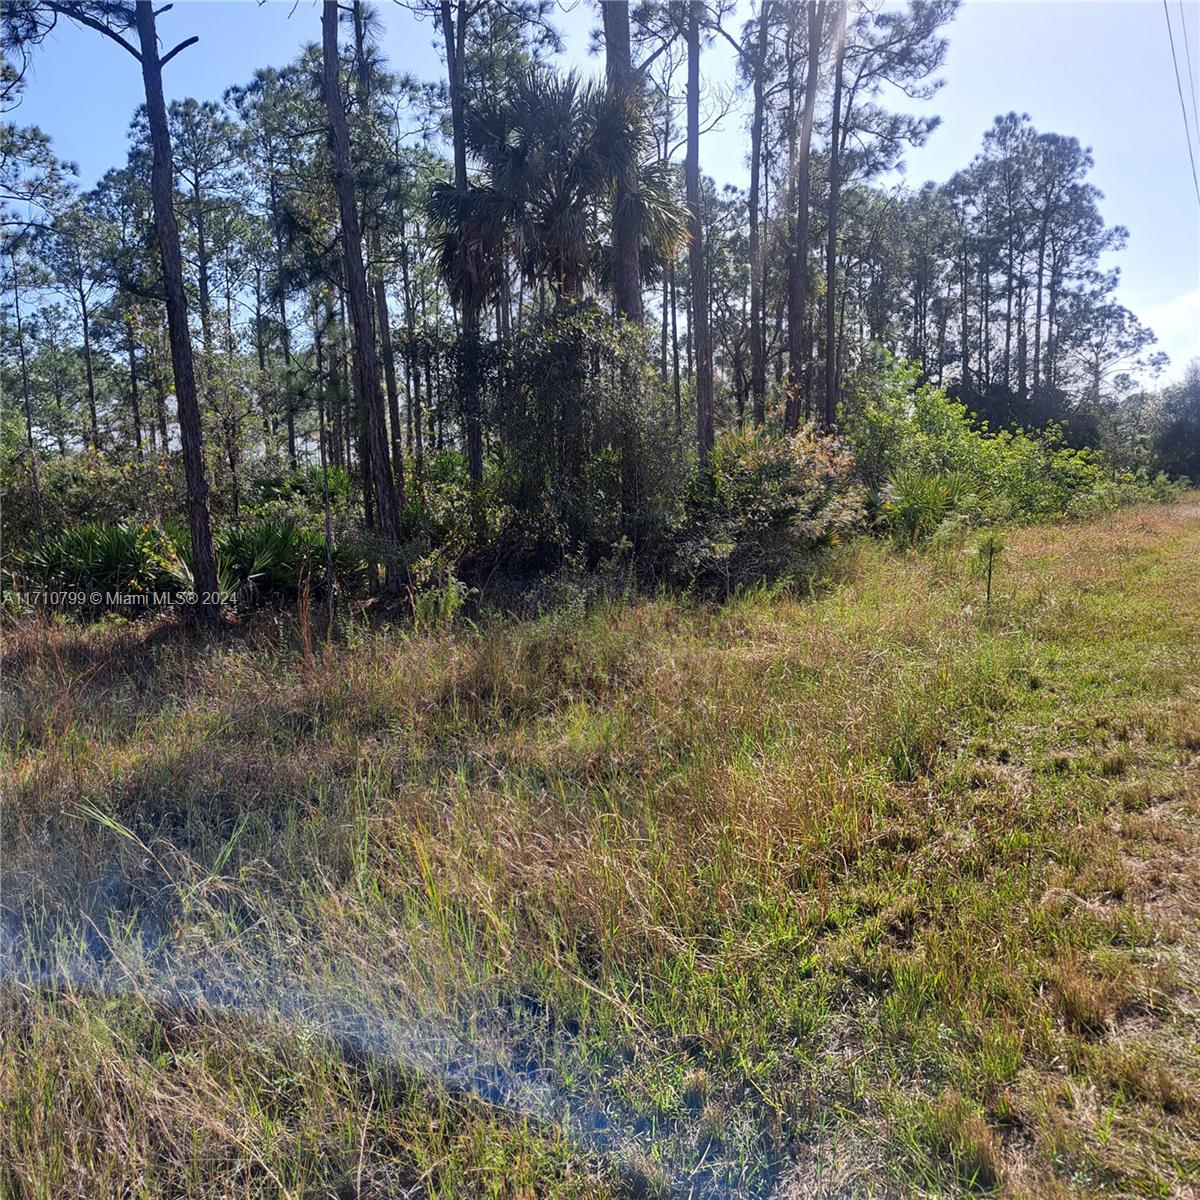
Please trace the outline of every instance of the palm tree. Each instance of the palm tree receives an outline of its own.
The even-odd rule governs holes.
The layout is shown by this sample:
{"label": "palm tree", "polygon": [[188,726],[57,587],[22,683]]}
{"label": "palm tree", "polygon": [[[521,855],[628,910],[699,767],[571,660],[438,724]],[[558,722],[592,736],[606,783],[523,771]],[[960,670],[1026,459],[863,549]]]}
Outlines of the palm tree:
{"label": "palm tree", "polygon": [[432,187],[426,208],[437,233],[441,272],[464,317],[460,385],[470,447],[472,422],[479,412],[478,332],[481,309],[504,292],[513,259],[525,283],[547,282],[556,297],[556,310],[563,311],[580,300],[588,282],[613,286],[615,273],[614,249],[596,236],[604,214],[618,212],[638,239],[643,277],[651,280],[681,243],[686,216],[676,197],[669,169],[656,161],[651,130],[637,106],[600,86],[582,83],[574,74],[559,75],[534,67],[519,75],[506,95],[476,107],[465,128],[466,149],[483,170],[465,189],[445,182]]}
{"label": "palm tree", "polygon": [[504,283],[504,258],[512,254],[526,282],[547,281],[561,305],[580,299],[587,281],[606,283],[611,277],[611,251],[596,238],[600,212],[606,210],[620,180],[634,181],[624,200],[632,206],[632,224],[649,258],[650,273],[680,243],[685,217],[672,188],[669,173],[654,158],[649,127],[639,109],[600,86],[581,82],[574,73],[558,74],[534,67],[517,77],[509,93],[475,110],[466,128],[467,150],[482,165],[481,179],[462,190],[445,183],[432,189],[428,212],[441,231],[441,266],[457,302],[484,304]]}
{"label": "palm tree", "polygon": [[[441,231],[438,240],[440,270],[449,287],[451,301],[464,315],[459,369],[459,384],[463,405],[469,474],[474,486],[483,480],[483,446],[480,398],[479,347],[480,315],[488,300],[497,295],[506,281],[505,224],[506,208],[501,198],[487,187],[460,188],[439,183],[431,191],[427,210]],[[474,504],[474,518],[477,530],[482,530],[482,509]]]}
{"label": "palm tree", "polygon": [[[670,265],[687,244],[687,210],[682,198],[682,179],[678,166],[668,161],[655,160],[641,163],[632,187],[620,193],[618,202],[628,206],[631,226],[637,235],[640,286],[644,288],[661,282]],[[600,247],[598,279],[603,287],[616,289],[618,254],[617,239]]]}

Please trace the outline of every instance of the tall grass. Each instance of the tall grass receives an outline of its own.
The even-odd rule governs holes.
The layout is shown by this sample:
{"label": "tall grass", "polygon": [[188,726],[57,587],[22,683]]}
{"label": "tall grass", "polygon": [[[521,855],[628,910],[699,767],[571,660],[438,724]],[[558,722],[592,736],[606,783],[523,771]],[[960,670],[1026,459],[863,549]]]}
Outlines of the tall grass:
{"label": "tall grass", "polygon": [[666,599],[568,605],[537,618],[389,630],[348,619],[339,644],[320,645],[271,615],[217,641],[162,621],[83,628],[52,620],[11,629],[6,650],[4,960],[1,1188],[14,1196],[175,1195],[525,1196],[851,1194],[1144,1194],[1181,1185],[1198,1166],[1195,1066],[1186,1059],[1173,959],[1144,903],[1149,876],[1136,864],[1175,832],[1153,824],[1143,794],[1188,796],[1200,618],[1185,596],[1200,562],[1200,533],[1179,509],[1142,509],[1087,526],[1015,533],[985,623],[968,558],[949,565],[867,544],[842,549],[840,574],[812,597],[758,589],[716,606]]}

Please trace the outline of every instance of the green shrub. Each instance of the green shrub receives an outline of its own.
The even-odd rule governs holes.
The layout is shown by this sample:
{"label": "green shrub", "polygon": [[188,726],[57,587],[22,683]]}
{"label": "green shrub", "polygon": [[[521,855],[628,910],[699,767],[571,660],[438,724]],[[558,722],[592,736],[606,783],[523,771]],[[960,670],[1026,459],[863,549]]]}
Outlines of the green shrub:
{"label": "green shrub", "polygon": [[933,474],[910,468],[897,472],[888,483],[883,506],[883,513],[894,538],[906,546],[913,546],[933,536],[951,515],[969,515],[980,508],[980,500],[973,490],[972,480],[962,473]]}
{"label": "green shrub", "polygon": [[[413,468],[409,468],[402,525],[407,539],[420,545],[423,551],[452,546],[457,554],[466,554],[470,548],[479,549],[480,536],[485,544],[491,544],[499,534],[502,509],[497,498],[497,477],[495,471],[489,471],[478,494],[473,495],[466,454],[457,450],[445,450],[429,454],[424,461],[424,476],[419,488]],[[479,507],[480,524],[476,523],[475,503]]]}
{"label": "green shrub", "polygon": [[[285,474],[274,473],[261,476],[253,482],[249,503],[283,500],[297,500],[319,513],[323,508],[325,488],[322,481],[322,467],[310,466]],[[331,466],[324,469],[331,506],[337,509],[348,507],[352,491],[352,484],[349,474],[342,468]]]}
{"label": "green shrub", "polygon": [[942,519],[952,511],[963,513],[966,495],[975,497],[973,519],[1030,521],[1089,514],[1119,504],[1168,498],[1174,488],[1165,477],[1152,479],[1143,474],[1114,470],[1101,450],[1070,448],[1055,425],[1041,431],[1007,430],[992,432],[985,422],[976,422],[965,406],[948,398],[944,391],[929,384],[919,384],[917,368],[899,363],[868,381],[851,400],[846,416],[846,434],[861,478],[873,494],[875,504],[904,539],[913,542],[931,534],[941,520],[930,523],[941,492],[946,492]]}
{"label": "green shrub", "polygon": [[410,587],[409,594],[414,628],[421,630],[429,630],[439,628],[452,623],[464,607],[470,591],[464,583],[452,574],[440,582],[420,589]]}
{"label": "green shrub", "polygon": [[[90,522],[45,541],[19,558],[17,576],[30,585],[56,591],[121,593],[126,596],[176,592],[194,588],[190,536],[182,526],[120,525]],[[217,532],[214,541],[219,590],[227,603],[247,604],[272,593],[296,593],[307,580],[319,590],[325,579],[325,539],[290,522],[279,524],[259,522]],[[354,541],[334,549],[334,578],[350,583],[364,568],[359,546]]]}
{"label": "green shrub", "polygon": [[323,543],[319,537],[301,530],[290,521],[279,525],[256,523],[225,531],[218,535],[216,548],[220,567],[224,567],[229,579],[236,582],[235,588],[252,587],[264,592],[279,589],[297,590],[304,578],[320,577],[323,572]]}
{"label": "green shrub", "polygon": [[640,559],[662,558],[679,515],[687,476],[669,399],[647,351],[644,330],[613,323],[609,314],[586,303],[555,311],[509,340],[495,373],[504,383],[490,393],[497,433],[494,492],[497,555],[508,567],[553,568],[579,556],[591,567],[611,557],[615,546],[626,542]]}
{"label": "green shrub", "polygon": [[23,557],[23,574],[32,583],[51,590],[118,592],[129,594],[141,594],[172,587],[176,556],[171,541],[160,531],[150,526],[118,525],[90,522],[42,542]]}
{"label": "green shrub", "polygon": [[[326,570],[324,537],[287,520],[280,524],[257,522],[221,531],[214,538],[220,588],[227,597],[245,602],[274,593],[295,594],[306,582],[318,589],[323,586]],[[364,568],[356,542],[333,547],[334,578],[346,580]],[[186,563],[190,558],[190,544],[182,540],[179,545],[181,559]]]}
{"label": "green shrub", "polygon": [[[322,473],[320,466],[303,468],[288,474],[274,473],[258,476],[251,474],[246,496],[239,513],[241,526],[261,524],[279,527],[290,524],[323,540],[325,532],[325,507],[322,486]],[[346,471],[336,466],[327,469],[330,516],[335,545],[353,539],[360,529],[361,515],[353,506],[353,481]]]}
{"label": "green shrub", "polygon": [[1150,441],[1154,463],[1171,476],[1181,480],[1190,478],[1194,485],[1200,485],[1200,359],[1193,358],[1185,370],[1183,379],[1163,389],[1150,419]]}
{"label": "green shrub", "polygon": [[671,557],[671,574],[678,580],[727,591],[734,586],[786,574],[805,552],[845,536],[862,521],[862,491],[852,483],[853,461],[843,442],[806,429],[792,436],[772,436],[759,431],[727,432],[716,441],[708,471],[694,475]]}
{"label": "green shrub", "polygon": [[3,471],[5,540],[9,548],[31,547],[40,539],[92,523],[108,525],[125,524],[131,528],[150,524],[159,525],[183,519],[186,509],[186,493],[181,465],[175,458],[149,453],[144,459],[122,462],[88,449],[65,457],[39,457],[40,522],[29,470],[20,464],[6,463]]}

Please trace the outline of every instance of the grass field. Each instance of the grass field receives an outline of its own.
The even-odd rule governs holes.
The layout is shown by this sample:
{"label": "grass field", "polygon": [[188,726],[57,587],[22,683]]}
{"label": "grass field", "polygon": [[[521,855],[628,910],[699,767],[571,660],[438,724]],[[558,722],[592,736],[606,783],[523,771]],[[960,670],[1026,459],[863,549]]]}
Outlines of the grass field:
{"label": "grass field", "polygon": [[1192,1196],[1200,1181],[1200,503],[1194,493],[1175,504],[1013,534],[997,563],[991,609],[966,555],[900,555],[866,539],[838,551],[810,595],[758,591],[716,607],[678,600],[564,601],[544,616],[421,633],[354,624],[333,647],[312,646],[291,621],[265,613],[215,644],[156,622],[8,626],[5,649],[0,1195],[7,1197],[475,1197]]}

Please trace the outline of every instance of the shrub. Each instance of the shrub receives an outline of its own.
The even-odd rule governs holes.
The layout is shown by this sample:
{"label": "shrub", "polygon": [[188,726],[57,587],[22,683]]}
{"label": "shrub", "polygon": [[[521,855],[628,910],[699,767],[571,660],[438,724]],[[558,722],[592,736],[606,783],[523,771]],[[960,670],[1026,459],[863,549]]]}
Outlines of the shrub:
{"label": "shrub", "polygon": [[972,489],[972,481],[963,473],[933,474],[914,469],[905,469],[896,473],[887,486],[883,512],[894,537],[904,545],[912,546],[931,537],[953,513],[957,515],[979,508],[979,500]]}
{"label": "shrub", "polygon": [[452,623],[465,606],[470,590],[461,580],[451,574],[439,581],[419,588],[410,586],[408,591],[414,627],[420,631],[435,629]]}
{"label": "shrub", "polygon": [[[276,526],[292,525],[323,540],[325,531],[325,512],[321,467],[314,466],[283,474],[276,472],[260,475],[248,471],[249,481],[239,515],[242,526],[260,524]],[[360,527],[360,513],[353,511],[353,481],[345,470],[332,466],[327,468],[331,521],[335,544],[353,539]]]}
{"label": "shrub", "polygon": [[591,304],[556,311],[510,339],[496,373],[504,383],[490,395],[498,437],[494,491],[499,556],[510,566],[556,567],[569,557],[581,557],[590,567],[610,557],[615,546],[626,541],[638,557],[662,556],[679,515],[686,474],[668,400],[646,350],[643,330],[613,323],[610,316]]}
{"label": "shrub", "polygon": [[886,519],[910,542],[932,534],[941,520],[930,522],[940,503],[943,519],[952,511],[962,514],[972,496],[972,520],[1012,519],[1024,521],[1083,515],[1120,504],[1168,498],[1174,488],[1166,478],[1113,469],[1101,450],[1068,447],[1058,427],[1033,432],[1017,429],[993,432],[941,389],[919,382],[916,368],[901,363],[870,380],[849,405],[845,430],[860,475]]}
{"label": "shrub", "polygon": [[216,546],[219,569],[223,567],[235,591],[245,588],[253,588],[263,592],[275,590],[297,590],[304,579],[320,579],[324,572],[324,542],[319,536],[302,530],[292,522],[280,524],[256,523],[225,531],[218,535]]}
{"label": "shrub", "polygon": [[17,464],[6,464],[2,479],[5,495],[5,540],[10,547],[29,546],[46,534],[53,535],[91,523],[110,525],[121,523],[131,528],[149,524],[159,525],[183,519],[186,509],[186,494],[181,465],[175,458],[149,453],[144,459],[121,462],[91,450],[63,457],[40,458],[38,466],[41,518],[39,522],[29,470]]}
{"label": "shrub", "polygon": [[[321,535],[287,520],[280,524],[257,522],[221,531],[214,538],[220,589],[227,597],[245,603],[267,594],[296,594],[306,582],[319,589],[324,585],[326,569],[325,540]],[[350,541],[334,545],[332,556],[335,581],[348,585],[366,569],[362,543]],[[184,538],[178,542],[181,560],[186,564],[190,557],[190,543]]]}
{"label": "shrub", "polygon": [[[501,508],[496,497],[497,481],[495,472],[489,472],[478,496],[474,496],[465,453],[455,450],[445,450],[427,455],[424,461],[424,475],[419,487],[414,470],[410,469],[405,497],[403,527],[406,538],[421,545],[422,549],[453,547],[456,554],[464,554],[482,538],[485,544],[491,544],[499,534]],[[478,514],[472,506],[478,502]]]}
{"label": "shrub", "polygon": [[1151,444],[1155,463],[1164,471],[1179,479],[1190,478],[1194,484],[1200,484],[1200,360],[1192,359],[1182,380],[1165,388],[1153,416]]}
{"label": "shrub", "polygon": [[[309,466],[286,474],[275,473],[264,475],[253,482],[248,503],[276,501],[298,501],[316,512],[323,511],[324,493],[321,466]],[[350,475],[343,469],[335,466],[325,468],[328,491],[332,507],[342,510],[348,506],[352,490]]]}
{"label": "shrub", "polygon": [[117,525],[92,522],[64,532],[42,543],[27,554],[23,560],[24,575],[34,583],[51,590],[119,592],[127,594],[141,594],[171,587],[176,557],[173,544],[162,532],[150,526]]}
{"label": "shrub", "polygon": [[863,514],[861,490],[851,483],[853,461],[843,442],[806,429],[790,437],[771,436],[758,431],[728,432],[717,439],[707,472],[696,472],[690,488],[683,521],[677,532],[671,558],[671,573],[682,581],[729,590],[735,585],[785,575],[803,553],[842,537],[859,524]]}
{"label": "shrub", "polygon": [[[17,573],[34,585],[57,591],[119,593],[128,596],[162,592],[173,593],[193,587],[190,538],[185,529],[175,524],[164,529],[150,525],[118,525],[92,522],[61,533],[22,556]],[[306,580],[321,586],[325,576],[325,539],[292,523],[260,522],[218,532],[214,540],[219,591],[227,602],[248,603],[266,594],[297,592]],[[364,568],[356,543],[348,543],[333,554],[335,578],[348,581]]]}

